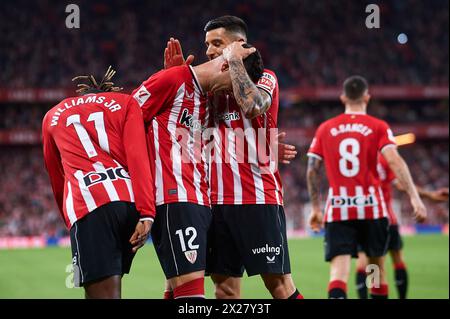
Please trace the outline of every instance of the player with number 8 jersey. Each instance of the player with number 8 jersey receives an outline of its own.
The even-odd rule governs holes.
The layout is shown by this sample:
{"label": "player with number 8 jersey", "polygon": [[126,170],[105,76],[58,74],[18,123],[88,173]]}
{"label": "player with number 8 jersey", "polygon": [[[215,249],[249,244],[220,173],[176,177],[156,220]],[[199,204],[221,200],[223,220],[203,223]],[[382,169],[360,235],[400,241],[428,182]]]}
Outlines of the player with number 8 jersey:
{"label": "player with number 8 jersey", "polygon": [[395,146],[395,140],[389,126],[383,121],[366,114],[347,112],[325,122],[319,127],[308,152],[308,156],[323,159],[325,163],[326,172],[329,182],[329,188],[325,211],[325,221],[330,222],[352,220],[378,219],[387,217],[388,213],[377,170],[378,151],[390,146]]}

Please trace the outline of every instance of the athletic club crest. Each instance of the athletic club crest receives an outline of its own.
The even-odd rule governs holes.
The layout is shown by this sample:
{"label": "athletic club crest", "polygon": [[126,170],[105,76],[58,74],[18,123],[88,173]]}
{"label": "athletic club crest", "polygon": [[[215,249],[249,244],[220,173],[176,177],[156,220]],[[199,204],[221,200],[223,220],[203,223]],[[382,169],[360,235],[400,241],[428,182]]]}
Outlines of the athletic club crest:
{"label": "athletic club crest", "polygon": [[185,255],[188,261],[192,264],[194,264],[197,258],[197,251],[195,250],[189,250],[191,251],[187,251],[186,250]]}

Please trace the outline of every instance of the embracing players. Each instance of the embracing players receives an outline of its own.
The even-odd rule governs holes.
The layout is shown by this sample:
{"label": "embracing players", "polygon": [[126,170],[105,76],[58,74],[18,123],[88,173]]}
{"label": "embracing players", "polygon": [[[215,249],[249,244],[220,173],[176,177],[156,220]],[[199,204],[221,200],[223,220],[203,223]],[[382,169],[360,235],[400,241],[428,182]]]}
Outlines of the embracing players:
{"label": "embracing players", "polygon": [[[279,90],[276,74],[266,68],[256,84],[246,73],[239,52],[240,43],[247,42],[247,26],[243,20],[234,16],[222,16],[208,22],[204,28],[205,36],[206,54],[211,61],[223,57],[228,61],[233,88],[231,92],[224,92],[209,97],[215,129],[219,133],[214,136],[214,154],[210,162],[211,180],[212,225],[208,242],[209,250],[207,270],[215,284],[215,293],[217,298],[241,298],[241,279],[245,269],[249,276],[260,275],[272,297],[280,299],[302,299],[301,295],[296,288],[291,276],[281,180],[276,162],[273,169],[274,158],[269,159],[270,165],[260,157],[252,157],[250,153],[260,149],[272,149],[277,126]],[[165,52],[165,66],[169,67],[184,62],[178,40],[170,40]],[[241,145],[245,151],[239,152],[237,145]],[[193,61],[191,55],[187,62]]]}
{"label": "embracing players", "polygon": [[[352,257],[357,257],[357,250],[359,245],[368,257],[370,263],[378,266],[380,275],[379,282],[371,288],[372,298],[388,298],[388,288],[384,268],[384,257],[387,251],[388,237],[388,213],[377,170],[377,158],[379,152],[383,156],[410,198],[416,220],[421,223],[426,217],[426,209],[420,198],[412,179],[407,165],[398,153],[394,137],[387,123],[366,114],[367,105],[370,99],[367,80],[359,76],[353,76],[344,81],[344,90],[341,100],[345,106],[345,113],[325,122],[318,128],[308,153],[309,158],[307,176],[308,186],[312,207],[310,218],[310,226],[315,231],[319,231],[322,226],[323,218],[325,223],[325,260],[331,263],[330,280],[328,290],[328,298],[346,298],[348,281]],[[319,171],[324,161],[329,185],[329,189],[324,218],[321,212],[319,194]]]}
{"label": "embracing players", "polygon": [[[209,137],[208,128],[210,108],[206,106],[208,92],[216,94],[232,88],[230,73],[231,61],[221,57],[194,67],[186,65],[172,67],[154,74],[132,93],[141,108],[146,125],[149,126],[148,137],[151,164],[155,177],[157,215],[152,230],[152,236],[157,254],[167,280],[168,288],[164,298],[204,298],[204,277],[206,265],[207,243],[207,235],[211,222],[209,175],[206,149]],[[255,49],[241,43],[231,50],[241,58],[244,75],[256,82],[263,72],[261,57]]]}

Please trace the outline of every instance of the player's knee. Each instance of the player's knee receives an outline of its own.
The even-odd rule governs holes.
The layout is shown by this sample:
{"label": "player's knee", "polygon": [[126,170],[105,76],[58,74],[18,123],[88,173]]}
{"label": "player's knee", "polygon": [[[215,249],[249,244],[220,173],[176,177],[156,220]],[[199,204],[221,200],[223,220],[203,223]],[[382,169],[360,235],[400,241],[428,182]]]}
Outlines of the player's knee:
{"label": "player's knee", "polygon": [[240,299],[240,292],[238,288],[234,286],[224,282],[220,283],[215,284],[215,295],[216,299]]}
{"label": "player's knee", "polygon": [[286,299],[290,297],[295,290],[295,286],[293,282],[291,277],[287,275],[273,275],[269,276],[263,276],[264,282],[267,289],[271,294],[273,298],[280,299]]}

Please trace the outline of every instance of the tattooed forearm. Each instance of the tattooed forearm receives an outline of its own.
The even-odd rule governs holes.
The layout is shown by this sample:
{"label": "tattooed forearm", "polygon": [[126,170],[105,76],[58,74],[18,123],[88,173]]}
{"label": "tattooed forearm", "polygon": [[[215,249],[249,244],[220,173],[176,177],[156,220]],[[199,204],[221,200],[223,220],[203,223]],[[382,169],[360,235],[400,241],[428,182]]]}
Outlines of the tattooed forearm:
{"label": "tattooed forearm", "polygon": [[238,104],[244,112],[245,116],[248,118],[253,118],[264,113],[270,105],[270,97],[267,99],[260,91],[252,81],[248,75],[243,63],[241,59],[233,59],[229,61],[230,73],[233,89],[234,96]]}
{"label": "tattooed forearm", "polygon": [[320,169],[322,164],[322,160],[314,157],[309,157],[308,159],[307,178],[307,182],[308,190],[312,206],[316,208],[320,208],[320,189],[319,191],[320,183]]}

